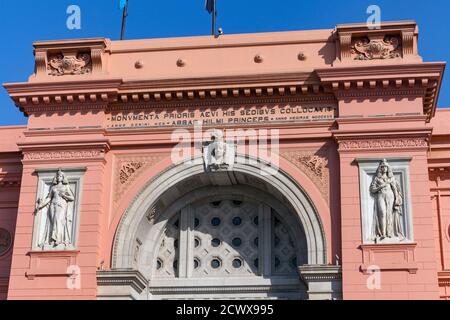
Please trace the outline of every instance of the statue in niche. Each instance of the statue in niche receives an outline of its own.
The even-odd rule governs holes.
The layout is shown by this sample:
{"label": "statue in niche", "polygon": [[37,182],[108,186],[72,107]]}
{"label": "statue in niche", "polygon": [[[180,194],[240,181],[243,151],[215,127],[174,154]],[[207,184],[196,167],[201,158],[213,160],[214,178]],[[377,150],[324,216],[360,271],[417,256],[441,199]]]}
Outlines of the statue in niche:
{"label": "statue in niche", "polygon": [[72,245],[72,214],[69,210],[69,203],[74,201],[75,197],[69,185],[69,183],[65,175],[60,169],[57,173],[52,182],[49,193],[45,199],[38,199],[35,214],[36,214],[47,206],[47,217],[44,231],[39,241],[39,245],[43,250],[50,249],[65,249]]}
{"label": "statue in niche", "polygon": [[212,170],[229,169],[234,164],[235,152],[235,146],[228,144],[224,141],[223,132],[219,130],[215,130],[211,136],[211,143],[204,147],[203,156],[205,164],[207,171]]}
{"label": "statue in niche", "polygon": [[399,183],[395,177],[392,169],[386,160],[382,160],[370,186],[370,192],[373,196],[375,201],[372,235],[372,239],[377,243],[393,243],[400,242],[405,240],[405,234],[403,230],[403,197]]}

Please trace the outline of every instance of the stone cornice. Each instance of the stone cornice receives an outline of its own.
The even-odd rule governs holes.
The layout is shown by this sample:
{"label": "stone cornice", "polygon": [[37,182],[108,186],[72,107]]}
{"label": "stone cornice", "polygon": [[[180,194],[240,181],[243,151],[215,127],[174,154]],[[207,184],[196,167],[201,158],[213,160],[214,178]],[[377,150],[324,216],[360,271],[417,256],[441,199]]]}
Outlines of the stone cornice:
{"label": "stone cornice", "polygon": [[58,111],[81,110],[103,110],[109,102],[116,101],[120,85],[123,81],[120,79],[87,79],[83,80],[59,82],[54,81],[44,82],[16,83],[4,84],[5,89],[6,89],[18,108],[27,115],[40,112],[51,111],[58,112]]}
{"label": "stone cornice", "polygon": [[[266,90],[260,89],[250,90],[247,97],[243,96],[243,92],[239,90],[235,97],[230,95],[229,90],[224,94],[217,95],[217,91],[208,91],[190,92],[194,95],[189,99],[185,93],[179,93],[180,96],[176,98],[178,93],[161,96],[158,92],[152,95],[144,94],[122,95],[119,102],[108,105],[107,111],[127,111],[144,110],[150,108],[166,109],[167,108],[189,108],[229,106],[261,104],[278,103],[289,103],[328,104],[337,107],[336,97],[332,94],[309,94],[305,95],[297,94],[297,91],[286,93],[284,90],[283,94],[273,93],[268,94]],[[258,95],[257,90],[262,90]],[[213,99],[211,95],[215,95]]]}
{"label": "stone cornice", "polygon": [[299,271],[300,277],[307,285],[312,282],[338,281],[342,279],[342,269],[340,266],[330,265],[307,265],[299,267]]}
{"label": "stone cornice", "polygon": [[423,104],[424,112],[428,121],[435,115],[438,96],[441,85],[446,64],[437,62],[439,63],[422,63],[390,65],[375,65],[331,68],[316,70],[316,72],[324,86],[328,85],[335,94],[337,99],[383,97],[387,97],[394,98],[400,96],[409,96],[422,97],[424,100]]}
{"label": "stone cornice", "polygon": [[148,281],[139,271],[129,270],[107,270],[109,271],[102,270],[98,270],[97,273],[97,284],[103,286],[116,286],[123,285],[132,287],[136,292],[140,293],[147,287]]}
{"label": "stone cornice", "polygon": [[151,103],[153,107],[181,106],[185,107],[188,104],[202,105],[242,103],[254,103],[259,100],[271,99],[278,102],[283,99],[295,101],[310,102],[333,102],[335,99],[332,92],[328,92],[312,72],[287,73],[246,76],[220,77],[197,79],[166,79],[133,81],[125,82],[121,79],[109,79],[105,78],[63,81],[56,81],[4,84],[4,86],[16,104],[26,115],[42,112],[52,112],[76,110],[103,110],[108,107],[113,109],[118,105],[122,108],[135,108],[137,103],[146,106]]}

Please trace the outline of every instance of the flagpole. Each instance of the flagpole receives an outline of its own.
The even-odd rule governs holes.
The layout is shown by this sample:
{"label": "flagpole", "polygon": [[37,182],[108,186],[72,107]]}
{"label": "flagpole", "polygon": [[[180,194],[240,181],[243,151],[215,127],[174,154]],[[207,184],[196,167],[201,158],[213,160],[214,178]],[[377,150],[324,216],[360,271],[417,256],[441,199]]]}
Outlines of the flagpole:
{"label": "flagpole", "polygon": [[121,35],[120,40],[123,40],[124,38],[125,27],[126,23],[128,7],[128,0],[126,0],[126,4],[123,10],[123,17],[122,22]]}
{"label": "flagpole", "polygon": [[216,27],[215,29],[216,23],[216,0],[213,0],[213,4],[212,21],[212,34],[215,38],[216,34]]}

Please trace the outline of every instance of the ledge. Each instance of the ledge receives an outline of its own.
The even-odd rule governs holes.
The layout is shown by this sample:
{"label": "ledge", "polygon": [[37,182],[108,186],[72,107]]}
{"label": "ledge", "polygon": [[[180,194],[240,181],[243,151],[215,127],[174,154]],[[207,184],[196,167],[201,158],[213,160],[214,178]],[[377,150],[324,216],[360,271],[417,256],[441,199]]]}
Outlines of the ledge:
{"label": "ledge", "polygon": [[342,276],[342,271],[340,266],[330,265],[307,265],[299,267],[300,277],[306,284],[313,281],[320,281],[318,282],[337,280],[341,280]]}
{"label": "ledge", "polygon": [[412,274],[416,274],[418,270],[418,267],[415,261],[414,253],[417,243],[403,243],[398,244],[366,244],[359,246],[363,254],[363,263],[360,267],[361,272],[368,274],[375,268],[381,271],[406,271]]}
{"label": "ledge", "polygon": [[[104,297],[117,295],[119,291],[121,293],[119,294],[133,299],[135,296],[140,294],[147,288],[148,282],[144,275],[138,271],[129,269],[118,269],[114,270],[97,270],[97,284],[99,288],[99,298]],[[123,288],[117,292],[117,287]],[[111,287],[111,290],[108,290],[108,287]]]}
{"label": "ledge", "polygon": [[76,259],[80,251],[78,250],[70,250],[66,251],[31,251],[26,254],[30,257],[30,269],[24,273],[29,280],[33,280],[37,277],[69,277],[74,274],[68,270],[68,266],[76,265]]}

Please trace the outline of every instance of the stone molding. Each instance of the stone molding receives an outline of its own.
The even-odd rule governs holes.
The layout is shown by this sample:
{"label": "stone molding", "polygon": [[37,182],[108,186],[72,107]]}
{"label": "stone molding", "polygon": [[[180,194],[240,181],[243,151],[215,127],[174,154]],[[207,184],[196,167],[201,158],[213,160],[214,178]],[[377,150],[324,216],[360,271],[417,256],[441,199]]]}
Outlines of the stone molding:
{"label": "stone molding", "polygon": [[[57,112],[74,110],[78,111],[85,110],[104,110],[107,104],[117,100],[117,96],[122,79],[87,79],[83,80],[59,82],[34,82],[22,83],[4,84],[4,86],[19,109],[27,115],[35,113],[48,112]],[[71,88],[71,92],[67,92],[67,87]]]}
{"label": "stone molding", "polygon": [[122,100],[108,106],[106,111],[125,111],[153,107],[158,109],[173,108],[185,108],[190,107],[194,108],[201,107],[212,107],[244,105],[258,104],[281,103],[325,103],[331,105],[336,106],[336,99],[333,94],[327,93],[328,94],[308,95],[301,95],[297,94],[293,95],[268,95],[263,97],[253,96],[249,98],[243,97],[240,95],[236,97],[230,96],[220,98],[219,96],[214,101],[204,98],[197,98],[190,100],[185,97],[181,100],[175,99],[171,100],[166,98],[162,99],[158,102],[154,97],[146,99],[143,98],[146,94],[139,94],[137,99],[125,102]]}
{"label": "stone molding", "polygon": [[340,266],[330,265],[306,265],[298,267],[301,280],[303,281],[308,288],[309,300],[333,300],[342,299],[342,269]]}
{"label": "stone molding", "polygon": [[97,270],[97,298],[101,300],[104,299],[114,299],[112,298],[120,299],[139,300],[141,294],[143,294],[148,285],[148,281],[139,271],[128,269],[115,269],[111,270]]}
{"label": "stone molding", "polygon": [[330,265],[307,265],[299,267],[299,272],[302,280],[306,282],[317,281],[328,280],[326,281],[337,280],[342,280],[342,271],[340,266]]}
{"label": "stone molding", "polygon": [[442,287],[450,287],[450,272],[448,271],[438,272],[438,278],[439,286]]}
{"label": "stone molding", "polygon": [[179,294],[219,294],[234,293],[238,294],[251,293],[257,293],[290,292],[294,292],[299,293],[300,291],[299,285],[275,285],[271,286],[261,285],[256,285],[252,286],[227,286],[196,287],[177,286],[169,287],[150,287],[150,293],[154,295]]}

